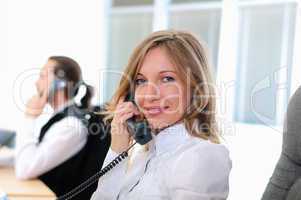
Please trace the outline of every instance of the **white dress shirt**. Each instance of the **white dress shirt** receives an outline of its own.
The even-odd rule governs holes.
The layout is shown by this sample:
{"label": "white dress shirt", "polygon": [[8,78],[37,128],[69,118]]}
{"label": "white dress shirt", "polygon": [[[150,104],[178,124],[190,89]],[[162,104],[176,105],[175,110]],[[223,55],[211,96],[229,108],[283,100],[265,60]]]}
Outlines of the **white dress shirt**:
{"label": "white dress shirt", "polygon": [[[128,167],[129,158],[125,159],[106,174],[100,178],[97,189],[91,199],[94,200],[181,200],[224,200],[227,198],[229,189],[229,174],[232,166],[228,151],[222,144],[215,144],[205,140],[189,135],[184,124],[178,124],[161,131],[149,144],[149,151],[143,151],[136,153],[134,159]],[[103,167],[118,155],[110,149],[107,155]]]}
{"label": "white dress shirt", "polygon": [[[22,179],[26,179],[35,178],[54,168],[70,158],[80,151],[86,143],[87,139],[87,129],[84,125],[78,118],[71,116],[66,117],[52,125],[45,135],[41,143],[38,145],[38,138],[42,127],[47,121],[43,120],[43,116],[39,116],[37,119],[25,118],[23,125],[19,124],[19,129],[17,132],[15,160],[15,170],[17,178]],[[62,110],[71,103],[68,103],[52,115]]]}

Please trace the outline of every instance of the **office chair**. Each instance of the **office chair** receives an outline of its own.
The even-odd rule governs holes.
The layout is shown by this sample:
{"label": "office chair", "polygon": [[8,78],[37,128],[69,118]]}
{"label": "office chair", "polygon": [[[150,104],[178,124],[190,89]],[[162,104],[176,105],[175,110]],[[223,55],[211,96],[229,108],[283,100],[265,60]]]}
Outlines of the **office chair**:
{"label": "office chair", "polygon": [[[266,188],[262,197],[262,200],[301,200],[301,87],[299,87],[290,100],[287,111],[284,124],[283,133],[283,138],[282,151],[280,157],[273,173]],[[267,143],[268,146],[268,140]]]}

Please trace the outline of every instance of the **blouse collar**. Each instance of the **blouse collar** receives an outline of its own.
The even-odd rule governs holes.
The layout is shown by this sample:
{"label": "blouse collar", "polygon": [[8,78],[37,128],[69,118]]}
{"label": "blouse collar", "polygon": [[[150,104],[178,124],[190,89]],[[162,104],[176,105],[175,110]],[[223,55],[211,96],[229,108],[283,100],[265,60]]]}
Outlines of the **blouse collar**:
{"label": "blouse collar", "polygon": [[155,151],[157,155],[161,154],[176,148],[177,147],[183,143],[186,139],[190,137],[190,136],[183,123],[179,123],[165,129],[159,132],[157,135],[153,136],[153,144],[151,148],[152,150],[152,147]]}

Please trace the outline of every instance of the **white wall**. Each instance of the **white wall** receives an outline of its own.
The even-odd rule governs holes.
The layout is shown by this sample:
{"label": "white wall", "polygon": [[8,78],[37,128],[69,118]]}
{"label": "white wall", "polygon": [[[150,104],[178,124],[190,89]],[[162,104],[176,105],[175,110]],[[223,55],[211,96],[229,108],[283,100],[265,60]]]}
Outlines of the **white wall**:
{"label": "white wall", "polygon": [[[106,23],[105,12],[105,1],[93,0],[86,1],[84,0],[29,0],[25,1],[19,0],[2,0],[0,3],[0,18],[1,22],[0,53],[0,84],[1,98],[0,109],[2,114],[0,118],[0,128],[16,129],[16,120],[22,115],[24,108],[24,101],[28,99],[33,93],[34,89],[34,82],[41,67],[50,55],[63,55],[73,57],[82,67],[85,79],[88,83],[99,86],[99,71],[104,66],[106,53],[105,48],[106,37],[104,29]],[[3,29],[5,35],[3,36]]]}
{"label": "white wall", "polygon": [[230,152],[230,156],[232,160],[232,169],[230,175],[230,190],[228,200],[257,200],[261,199],[263,193],[273,172],[280,155],[282,147],[282,127],[271,127],[262,125],[258,125],[235,123],[232,128],[232,132],[224,136],[225,141],[224,141]]}

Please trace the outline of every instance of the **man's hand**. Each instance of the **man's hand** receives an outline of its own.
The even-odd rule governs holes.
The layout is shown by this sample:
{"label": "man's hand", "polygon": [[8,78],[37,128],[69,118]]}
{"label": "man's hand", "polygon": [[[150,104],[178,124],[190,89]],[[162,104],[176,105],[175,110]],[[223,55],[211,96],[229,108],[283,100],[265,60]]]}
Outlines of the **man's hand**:
{"label": "man's hand", "polygon": [[44,108],[47,103],[47,92],[43,92],[42,95],[43,96],[35,95],[27,102],[25,115],[32,118],[36,118],[42,113]]}

